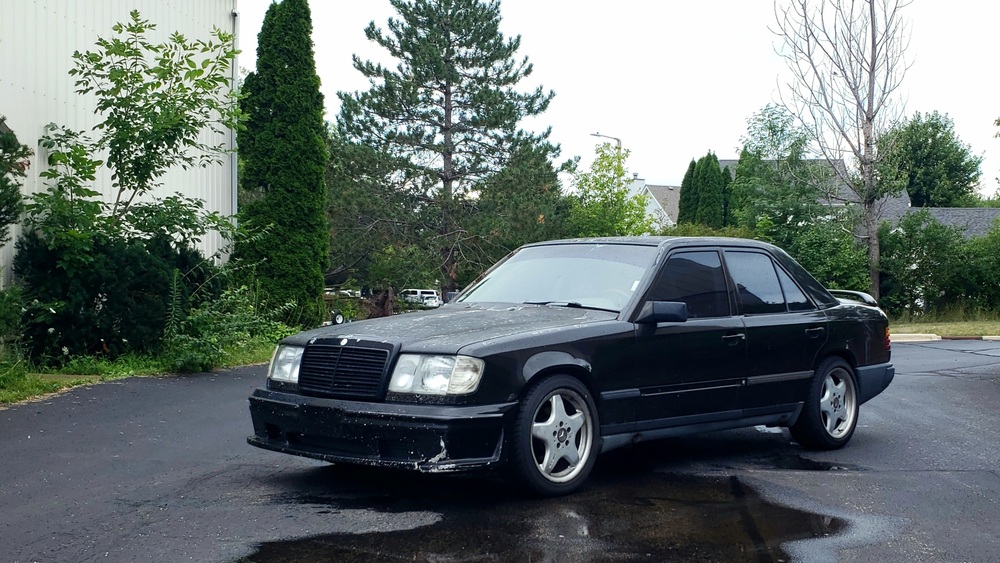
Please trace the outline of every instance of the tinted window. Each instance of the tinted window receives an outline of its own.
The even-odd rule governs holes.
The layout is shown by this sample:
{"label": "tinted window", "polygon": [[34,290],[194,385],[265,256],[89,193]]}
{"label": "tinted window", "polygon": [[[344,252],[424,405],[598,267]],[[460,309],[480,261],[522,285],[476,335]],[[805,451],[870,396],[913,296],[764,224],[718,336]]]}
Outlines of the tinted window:
{"label": "tinted window", "polygon": [[780,312],[786,311],[784,299],[780,284],[773,263],[769,256],[763,254],[744,252],[726,252],[726,259],[730,274],[737,288],[740,303],[743,314],[756,314]]}
{"label": "tinted window", "polygon": [[786,272],[780,268],[776,268],[782,290],[783,290],[789,311],[802,311],[811,310],[815,308],[814,306],[807,298]]}
{"label": "tinted window", "polygon": [[687,252],[674,254],[666,262],[650,291],[649,300],[683,302],[687,304],[689,318],[730,316],[730,304],[725,278],[718,252]]}

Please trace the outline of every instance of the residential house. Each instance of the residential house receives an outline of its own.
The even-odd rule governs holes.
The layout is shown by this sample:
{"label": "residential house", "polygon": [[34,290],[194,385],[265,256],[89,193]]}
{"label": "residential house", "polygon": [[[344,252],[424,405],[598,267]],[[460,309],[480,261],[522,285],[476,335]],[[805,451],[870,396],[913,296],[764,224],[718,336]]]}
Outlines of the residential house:
{"label": "residential house", "polygon": [[629,187],[629,194],[631,198],[641,195],[647,196],[646,214],[652,218],[657,228],[673,227],[677,222],[680,188],[676,186],[658,185],[647,184],[645,180],[634,175],[633,180]]}

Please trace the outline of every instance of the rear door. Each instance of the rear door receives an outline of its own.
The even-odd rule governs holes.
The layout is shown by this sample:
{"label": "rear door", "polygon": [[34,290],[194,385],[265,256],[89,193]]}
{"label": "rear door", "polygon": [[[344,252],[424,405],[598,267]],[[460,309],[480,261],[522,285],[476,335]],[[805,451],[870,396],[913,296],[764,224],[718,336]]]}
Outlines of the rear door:
{"label": "rear door", "polygon": [[736,291],[738,306],[746,331],[748,360],[747,364],[746,385],[742,393],[741,402],[746,417],[759,416],[787,411],[792,408],[806,396],[817,354],[828,338],[827,316],[816,307],[794,281],[792,277],[765,252],[750,250],[727,250],[724,254],[728,272]]}

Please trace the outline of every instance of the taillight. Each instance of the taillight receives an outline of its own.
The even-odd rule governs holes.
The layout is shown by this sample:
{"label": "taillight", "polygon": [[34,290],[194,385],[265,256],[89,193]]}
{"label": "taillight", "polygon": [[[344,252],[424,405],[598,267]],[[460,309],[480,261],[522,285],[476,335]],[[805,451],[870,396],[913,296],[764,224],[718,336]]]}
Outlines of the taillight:
{"label": "taillight", "polygon": [[890,330],[888,325],[886,325],[885,330],[884,344],[887,351],[891,350],[891,345]]}

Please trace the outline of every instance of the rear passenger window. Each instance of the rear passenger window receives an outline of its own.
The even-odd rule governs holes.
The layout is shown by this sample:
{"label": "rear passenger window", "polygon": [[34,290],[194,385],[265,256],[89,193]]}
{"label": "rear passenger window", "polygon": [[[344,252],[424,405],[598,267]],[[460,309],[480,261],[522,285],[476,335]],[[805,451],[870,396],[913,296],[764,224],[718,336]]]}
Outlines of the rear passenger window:
{"label": "rear passenger window", "polygon": [[785,271],[778,267],[776,269],[789,311],[806,311],[815,309],[815,307],[809,300]]}
{"label": "rear passenger window", "polygon": [[743,314],[760,314],[782,312],[786,312],[786,307],[782,289],[771,258],[765,254],[746,252],[734,252],[730,251],[725,253],[727,266],[731,277],[736,286]]}
{"label": "rear passenger window", "polygon": [[719,253],[711,251],[702,252],[686,252],[674,254],[668,259],[650,290],[649,300],[683,302],[687,304],[688,316],[692,318],[721,317],[731,315],[728,291]]}

